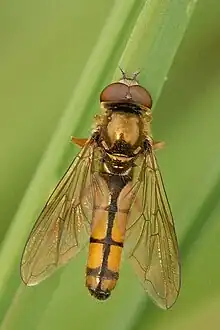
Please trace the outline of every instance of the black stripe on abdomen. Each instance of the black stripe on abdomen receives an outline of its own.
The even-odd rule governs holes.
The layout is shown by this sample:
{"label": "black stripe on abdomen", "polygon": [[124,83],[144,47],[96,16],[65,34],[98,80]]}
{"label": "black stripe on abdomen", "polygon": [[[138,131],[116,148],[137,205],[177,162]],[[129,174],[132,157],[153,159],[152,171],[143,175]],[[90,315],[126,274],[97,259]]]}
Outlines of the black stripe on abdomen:
{"label": "black stripe on abdomen", "polygon": [[[115,272],[107,268],[105,271],[104,278],[108,280],[118,280],[119,276],[119,273],[117,272]],[[98,277],[100,273],[100,267],[96,268],[91,268],[87,267],[86,271],[86,275],[89,276],[91,276]]]}
{"label": "black stripe on abdomen", "polygon": [[118,242],[113,240],[112,237],[107,236],[107,237],[103,239],[99,239],[93,238],[91,235],[90,239],[90,243],[99,243],[105,245],[105,244],[107,245],[111,245],[118,246],[122,248],[123,248],[124,245],[123,242]]}

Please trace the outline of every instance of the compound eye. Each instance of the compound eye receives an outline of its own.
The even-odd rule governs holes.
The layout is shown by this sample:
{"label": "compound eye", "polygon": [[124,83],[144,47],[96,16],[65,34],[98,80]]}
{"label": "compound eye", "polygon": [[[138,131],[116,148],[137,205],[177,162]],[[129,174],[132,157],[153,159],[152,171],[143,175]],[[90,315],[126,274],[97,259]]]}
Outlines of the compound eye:
{"label": "compound eye", "polygon": [[139,85],[134,85],[130,87],[130,93],[132,97],[132,101],[136,103],[140,104],[150,109],[151,109],[152,105],[152,99],[150,93],[143,87]]}
{"label": "compound eye", "polygon": [[113,83],[109,85],[101,92],[100,97],[100,102],[114,102],[127,101],[129,92],[129,90],[128,86],[122,83],[116,82],[118,83]]}
{"label": "compound eye", "polygon": [[111,102],[115,103],[120,102],[126,102],[138,104],[148,108],[151,109],[152,105],[152,99],[148,91],[143,87],[139,85],[133,85],[129,86],[125,84],[118,82],[117,83],[113,83],[109,85],[101,92],[100,97],[100,102]]}

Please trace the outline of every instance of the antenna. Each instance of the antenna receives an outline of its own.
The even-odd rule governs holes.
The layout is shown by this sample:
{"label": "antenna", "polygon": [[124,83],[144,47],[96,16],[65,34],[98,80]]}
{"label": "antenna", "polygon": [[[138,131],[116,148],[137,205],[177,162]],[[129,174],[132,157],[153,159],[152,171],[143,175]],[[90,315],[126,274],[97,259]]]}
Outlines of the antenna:
{"label": "antenna", "polygon": [[119,68],[122,74],[122,79],[125,80],[129,80],[136,81],[138,84],[137,77],[140,73],[141,71],[142,70],[135,71],[132,75],[132,77],[128,77],[127,78],[126,73],[119,65]]}
{"label": "antenna", "polygon": [[122,74],[122,79],[125,79],[123,80],[127,79],[125,71],[119,66],[119,68]]}
{"label": "antenna", "polygon": [[137,81],[137,76],[140,74],[141,70],[137,70],[139,71],[135,71],[133,74],[133,75],[131,79]]}

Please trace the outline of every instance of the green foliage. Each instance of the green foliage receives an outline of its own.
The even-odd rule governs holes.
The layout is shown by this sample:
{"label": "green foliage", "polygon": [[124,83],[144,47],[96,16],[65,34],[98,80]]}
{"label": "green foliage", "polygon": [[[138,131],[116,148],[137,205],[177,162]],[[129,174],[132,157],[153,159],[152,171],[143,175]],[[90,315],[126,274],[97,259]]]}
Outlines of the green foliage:
{"label": "green foliage", "polygon": [[[220,165],[218,142],[220,138],[218,105],[220,101],[219,84],[219,57],[220,6],[216,1],[194,0],[153,0],[95,1],[83,0],[79,2],[67,0],[61,2],[45,1],[10,0],[1,5],[0,18],[1,51],[0,55],[1,125],[0,135],[1,143],[1,180],[0,195],[1,215],[0,238],[1,242],[0,257],[0,330],[93,329],[162,329],[215,329],[220,320],[218,311],[220,292],[219,279],[220,267],[218,261],[220,227],[219,223]],[[19,261],[23,246],[34,221],[49,193],[77,151],[70,143],[70,136],[74,134],[84,137],[89,135],[92,119],[99,108],[99,92],[106,84],[119,77],[118,64],[129,72],[141,69],[140,81],[152,93],[154,102],[154,115],[153,130],[155,139],[166,141],[166,149],[157,153],[175,218],[183,264],[183,283],[180,296],[172,311],[163,312],[150,304],[130,267],[124,262],[118,287],[107,302],[98,302],[90,297],[84,285],[84,269],[86,261],[86,251],[77,256],[70,264],[36,288],[26,288],[21,284],[19,274]]]}

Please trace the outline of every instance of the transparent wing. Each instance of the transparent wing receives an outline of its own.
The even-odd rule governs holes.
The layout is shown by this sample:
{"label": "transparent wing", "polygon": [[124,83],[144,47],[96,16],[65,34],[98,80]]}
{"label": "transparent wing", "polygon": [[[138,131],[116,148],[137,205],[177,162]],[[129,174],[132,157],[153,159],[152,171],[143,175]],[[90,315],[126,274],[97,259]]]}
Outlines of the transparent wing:
{"label": "transparent wing", "polygon": [[155,156],[151,149],[150,153],[139,159],[139,163],[135,169],[132,189],[129,193],[133,195],[133,201],[129,215],[126,236],[126,246],[129,257],[145,289],[154,302],[162,308],[167,309],[173,305],[177,298],[180,288],[180,269],[177,239],[172,216],[169,204],[164,187],[161,175]]}
{"label": "transparent wing", "polygon": [[95,146],[93,140],[89,140],[72,163],[67,171],[49,198],[42,212],[36,222],[31,232],[24,249],[20,267],[21,272],[21,276],[25,284],[34,286],[49,276],[57,267],[66,263],[82,248],[88,240],[91,218],[93,207],[93,188],[95,183],[93,177]]}

